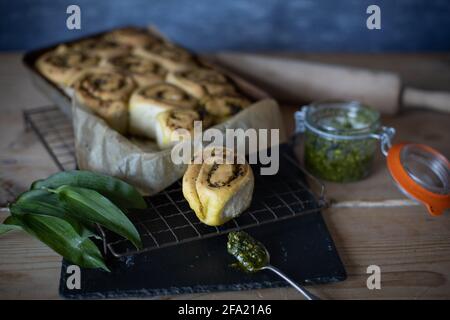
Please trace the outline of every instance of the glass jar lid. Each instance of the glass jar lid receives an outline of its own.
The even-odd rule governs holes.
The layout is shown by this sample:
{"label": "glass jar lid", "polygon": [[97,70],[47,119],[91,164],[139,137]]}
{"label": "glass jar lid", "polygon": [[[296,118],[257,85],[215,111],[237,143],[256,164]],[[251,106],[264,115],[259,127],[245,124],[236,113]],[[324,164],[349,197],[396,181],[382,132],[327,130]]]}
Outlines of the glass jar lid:
{"label": "glass jar lid", "polygon": [[403,166],[410,177],[417,183],[426,189],[437,194],[449,194],[449,171],[448,164],[445,159],[439,155],[429,151],[421,145],[413,144],[408,144],[403,147],[400,154],[400,159]]}
{"label": "glass jar lid", "polygon": [[416,200],[424,204],[432,215],[439,215],[445,210],[450,208],[450,165],[447,159],[437,151],[430,147],[425,145],[408,143],[400,143],[392,146],[389,150],[387,156],[387,163],[391,175],[398,185],[400,189]]}
{"label": "glass jar lid", "polygon": [[377,111],[365,106],[358,102],[323,102],[325,103],[314,104],[306,107],[305,124],[308,128],[320,135],[333,136],[339,136],[343,137],[348,136],[352,139],[359,137],[366,138],[377,131],[380,127],[380,115]]}

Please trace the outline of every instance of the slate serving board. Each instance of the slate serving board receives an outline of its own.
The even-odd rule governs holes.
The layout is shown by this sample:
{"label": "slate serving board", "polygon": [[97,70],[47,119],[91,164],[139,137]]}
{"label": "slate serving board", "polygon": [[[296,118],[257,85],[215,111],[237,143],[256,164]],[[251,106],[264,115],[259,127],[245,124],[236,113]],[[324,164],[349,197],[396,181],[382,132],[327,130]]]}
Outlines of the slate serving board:
{"label": "slate serving board", "polygon": [[[70,263],[63,261],[61,272],[60,289],[61,296],[72,299],[93,298],[145,297],[192,293],[200,293],[218,291],[231,291],[286,286],[287,284],[268,271],[264,271],[254,274],[246,274],[229,266],[235,261],[226,251],[226,235],[190,242],[119,259],[107,256],[107,263],[111,273],[95,269],[81,269],[81,289],[68,289],[67,280],[70,275],[66,270]],[[345,280],[346,273],[320,211],[316,211],[292,218],[246,229],[248,233],[265,244],[271,255],[271,263],[278,267],[300,284],[320,284]],[[292,150],[285,145],[279,151],[292,154]]]}

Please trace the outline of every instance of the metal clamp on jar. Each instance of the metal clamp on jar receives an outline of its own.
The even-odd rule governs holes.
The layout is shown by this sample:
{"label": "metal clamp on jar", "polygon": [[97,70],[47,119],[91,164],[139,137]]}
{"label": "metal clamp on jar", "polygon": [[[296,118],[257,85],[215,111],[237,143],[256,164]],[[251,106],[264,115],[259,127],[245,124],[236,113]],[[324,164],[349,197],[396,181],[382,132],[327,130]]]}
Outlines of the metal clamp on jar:
{"label": "metal clamp on jar", "polygon": [[378,112],[357,102],[324,102],[307,105],[295,113],[296,125],[296,132],[304,134],[304,163],[307,170],[320,179],[336,182],[348,182],[360,180],[366,177],[370,174],[377,147],[377,141],[380,141],[382,153],[387,157],[387,165],[392,177],[402,191],[411,198],[424,204],[432,215],[439,215],[446,209],[450,208],[450,199],[449,176],[450,168],[449,161],[440,153],[428,146],[410,143],[390,144],[396,129],[382,126],[380,122],[380,116]]}

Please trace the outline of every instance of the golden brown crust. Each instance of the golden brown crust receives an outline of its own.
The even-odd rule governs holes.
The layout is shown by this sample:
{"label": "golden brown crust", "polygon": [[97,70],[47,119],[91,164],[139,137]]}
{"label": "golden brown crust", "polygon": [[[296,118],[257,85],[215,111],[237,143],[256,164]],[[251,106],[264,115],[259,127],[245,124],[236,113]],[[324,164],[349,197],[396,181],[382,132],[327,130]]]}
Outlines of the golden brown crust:
{"label": "golden brown crust", "polygon": [[96,67],[101,59],[94,55],[88,55],[82,52],[73,50],[62,49],[58,49],[46,53],[39,57],[36,63],[37,69],[48,79],[60,85],[69,85],[71,80],[79,73],[87,68]]}
{"label": "golden brown crust", "polygon": [[109,58],[105,60],[105,65],[111,67],[115,68],[133,77],[133,78],[139,86],[143,86],[150,85],[163,81],[167,73],[166,69],[156,62],[146,58],[131,54],[125,54],[121,55],[115,56]]}
{"label": "golden brown crust", "polygon": [[195,65],[195,61],[193,55],[184,49],[176,46],[172,44],[165,42],[158,43],[153,43],[142,47],[136,48],[135,53],[139,55],[153,60],[163,65],[166,69],[170,71],[183,70],[187,68],[191,67]]}
{"label": "golden brown crust", "polygon": [[104,39],[126,45],[131,46],[142,46],[162,41],[160,38],[150,33],[148,30],[139,28],[128,27],[117,29],[107,33],[104,37]]}
{"label": "golden brown crust", "polygon": [[135,87],[135,83],[131,78],[120,72],[114,70],[103,68],[98,68],[92,70],[86,71],[76,79],[73,85],[75,92],[75,97],[84,105],[88,107],[100,116],[114,129],[122,133],[126,132],[128,120],[128,100],[131,93]]}
{"label": "golden brown crust", "polygon": [[167,82],[177,85],[197,98],[201,98],[210,95],[231,94],[235,93],[235,89],[232,83],[227,78],[227,77],[219,72],[212,69],[200,68],[190,68],[192,69],[168,73],[166,79]]}

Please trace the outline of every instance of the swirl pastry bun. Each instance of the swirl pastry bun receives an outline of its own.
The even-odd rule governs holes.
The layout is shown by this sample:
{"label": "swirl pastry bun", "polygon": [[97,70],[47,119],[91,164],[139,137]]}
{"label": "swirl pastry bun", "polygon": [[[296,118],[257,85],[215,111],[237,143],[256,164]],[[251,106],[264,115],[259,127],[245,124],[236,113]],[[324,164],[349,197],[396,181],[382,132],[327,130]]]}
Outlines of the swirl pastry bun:
{"label": "swirl pastry bun", "polygon": [[227,119],[241,111],[252,103],[247,98],[235,94],[235,95],[211,95],[206,96],[199,101],[201,105],[213,118],[215,123],[220,123],[227,120]]}
{"label": "swirl pastry bun", "polygon": [[129,114],[129,123],[130,133],[150,138],[156,138],[155,125],[157,115],[160,113],[174,108],[191,109],[197,106],[198,101],[183,90],[173,85],[165,83],[159,83],[153,85],[141,87],[133,93],[130,99]]}
{"label": "swirl pastry bun", "polygon": [[144,86],[154,84],[163,81],[167,72],[164,67],[153,61],[149,59],[131,54],[124,54],[111,57],[105,60],[104,65],[110,67],[115,68],[131,76],[139,86]]}
{"label": "swirl pastry bun", "polygon": [[155,61],[159,63],[169,71],[173,71],[182,70],[195,66],[195,61],[193,56],[186,50],[169,43],[165,42],[155,43],[149,44],[145,46],[136,48],[135,53],[139,55]]}
{"label": "swirl pastry bun", "polygon": [[83,72],[75,81],[73,85],[75,98],[84,105],[88,107],[105,120],[110,126],[110,127],[123,134],[126,133],[128,124],[128,100],[132,92],[135,88],[135,84],[132,78],[118,71],[106,68],[98,68]]}
{"label": "swirl pastry bun", "polygon": [[197,109],[184,109],[176,108],[157,114],[155,126],[156,140],[160,149],[170,148],[182,139],[192,137],[194,130],[194,121],[202,121],[202,127],[207,129],[211,124],[211,120],[209,116],[201,110]]}
{"label": "swirl pastry bun", "polygon": [[36,67],[46,78],[59,85],[68,86],[75,77],[83,70],[87,68],[95,67],[100,63],[100,58],[96,56],[86,54],[80,51],[64,49],[57,49],[46,53],[39,57],[36,63]]}
{"label": "swirl pastry bun", "polygon": [[227,94],[231,94],[235,92],[235,88],[228,80],[226,76],[212,69],[200,68],[194,68],[186,70],[167,73],[166,81],[178,86],[197,98],[201,98],[207,95]]}
{"label": "swirl pastry bun", "polygon": [[201,222],[211,226],[219,226],[236,217],[249,207],[251,202],[254,186],[254,178],[251,167],[244,161],[238,163],[237,158],[232,150],[224,148],[215,147],[215,148],[205,150],[201,164],[196,164],[197,161],[189,165],[183,177],[182,184],[183,195]]}
{"label": "swirl pastry bun", "polygon": [[142,46],[153,43],[162,41],[156,36],[152,34],[146,29],[129,27],[117,29],[107,33],[104,37],[105,40],[114,42],[129,46]]}
{"label": "swirl pastry bun", "polygon": [[129,53],[131,49],[129,46],[126,46],[117,42],[106,40],[102,38],[90,38],[83,40],[67,45],[60,46],[60,48],[68,47],[70,49],[80,51],[86,54],[93,54],[101,57],[106,58],[117,55]]}

